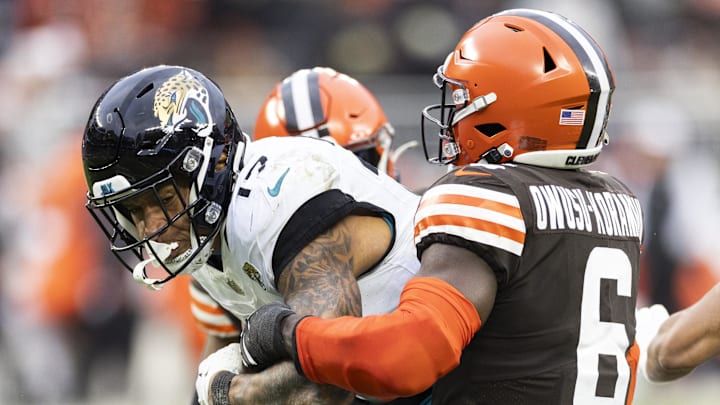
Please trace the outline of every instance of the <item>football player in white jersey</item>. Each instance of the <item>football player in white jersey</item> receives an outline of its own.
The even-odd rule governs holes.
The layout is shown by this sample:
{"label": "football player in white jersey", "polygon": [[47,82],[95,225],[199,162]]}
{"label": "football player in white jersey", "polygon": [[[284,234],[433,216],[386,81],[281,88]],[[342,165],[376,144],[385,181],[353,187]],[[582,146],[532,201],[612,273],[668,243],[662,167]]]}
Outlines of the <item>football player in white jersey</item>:
{"label": "football player in white jersey", "polygon": [[[635,337],[635,312],[643,222],[639,201],[625,185],[609,174],[584,169],[596,159],[607,139],[606,129],[615,79],[603,52],[590,35],[572,21],[554,13],[529,9],[511,9],[484,18],[468,30],[432,78],[442,95],[441,103],[424,108],[423,114],[433,131],[422,130],[426,156],[432,163],[460,165],[434,183],[423,195],[415,217],[415,241],[421,261],[421,271],[403,287],[399,307],[390,314],[330,319],[298,315],[278,302],[269,304],[252,314],[242,334],[242,355],[248,365],[268,365],[261,361],[291,358],[307,378],[383,399],[412,394],[432,387],[433,404],[632,404],[639,352]],[[272,336],[283,345],[260,344]]]}
{"label": "football player in white jersey", "polygon": [[[259,305],[285,300],[297,313],[327,317],[384,313],[396,308],[403,285],[419,268],[412,240],[412,217],[420,198],[386,175],[333,142],[303,137],[270,138],[252,142],[242,133],[219,87],[204,75],[187,67],[162,65],[138,71],[114,83],[99,98],[91,112],[83,138],[82,157],[89,190],[87,207],[111,241],[111,249],[139,283],[155,290],[178,275],[191,274],[214,300],[243,323]],[[237,342],[209,356],[201,365],[196,385],[201,404],[225,404],[237,401],[256,403],[348,403],[354,395],[330,386],[311,384],[297,374],[290,360],[256,373],[243,373]]]}
{"label": "football player in white jersey", "polygon": [[[327,67],[315,67],[308,69],[299,69],[277,83],[260,108],[253,131],[253,141],[270,137],[299,136],[323,139],[334,142],[349,150],[379,171],[399,180],[395,164],[400,155],[415,145],[416,141],[407,142],[396,149],[391,149],[395,131],[378,100],[362,83],[347,75]],[[203,358],[238,339],[240,332],[240,321],[211,298],[198,282],[191,283],[192,311],[198,325],[207,335],[206,343],[202,354]],[[362,289],[367,296],[372,289],[373,300],[380,311],[395,307],[379,303],[389,300],[395,304],[398,298],[395,290],[388,293],[370,286]],[[363,307],[363,314],[376,313],[369,308]],[[414,399],[407,398],[404,403],[414,403]]]}
{"label": "football player in white jersey", "polygon": [[[276,84],[263,103],[257,116],[252,136],[254,140],[277,136],[304,136],[330,140],[351,151],[380,171],[398,179],[394,164],[395,156],[391,148],[394,131],[377,99],[364,85],[349,76],[326,67],[317,67],[296,71]],[[234,319],[208,296],[196,282],[191,286],[192,310],[199,326],[211,337],[236,339],[239,335],[239,322]],[[214,346],[205,349],[205,355],[215,350],[220,347]]]}

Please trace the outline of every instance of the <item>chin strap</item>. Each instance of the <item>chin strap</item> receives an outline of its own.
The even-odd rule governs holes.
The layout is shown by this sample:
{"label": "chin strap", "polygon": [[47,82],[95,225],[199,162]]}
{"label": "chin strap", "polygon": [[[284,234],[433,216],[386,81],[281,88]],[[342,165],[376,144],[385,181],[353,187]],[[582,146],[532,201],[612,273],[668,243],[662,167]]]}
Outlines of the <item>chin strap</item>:
{"label": "chin strap", "polygon": [[162,288],[163,284],[159,283],[162,279],[149,278],[145,270],[145,266],[151,262],[155,266],[163,266],[160,262],[165,260],[170,255],[172,251],[178,247],[177,241],[170,244],[148,241],[149,247],[148,249],[150,258],[142,261],[135,266],[133,270],[133,279],[140,284],[145,286],[154,291],[158,291]]}
{"label": "chin strap", "polygon": [[[191,228],[191,247],[176,257],[167,261],[166,260],[170,255],[178,246],[178,242],[173,242],[169,244],[156,242],[151,240],[147,241],[145,249],[147,250],[149,258],[138,263],[133,270],[133,278],[140,284],[144,285],[153,291],[157,291],[162,288],[164,279],[149,278],[144,268],[151,262],[153,266],[162,267],[171,275],[190,274],[198,270],[207,266],[207,261],[214,251],[211,240],[204,244],[206,237],[195,237],[194,229]],[[191,262],[187,263],[188,258],[194,255],[195,255]]]}
{"label": "chin strap", "polygon": [[502,161],[503,158],[509,158],[513,156],[514,150],[509,144],[505,143],[497,147],[493,147],[481,155],[480,163],[497,164]]}

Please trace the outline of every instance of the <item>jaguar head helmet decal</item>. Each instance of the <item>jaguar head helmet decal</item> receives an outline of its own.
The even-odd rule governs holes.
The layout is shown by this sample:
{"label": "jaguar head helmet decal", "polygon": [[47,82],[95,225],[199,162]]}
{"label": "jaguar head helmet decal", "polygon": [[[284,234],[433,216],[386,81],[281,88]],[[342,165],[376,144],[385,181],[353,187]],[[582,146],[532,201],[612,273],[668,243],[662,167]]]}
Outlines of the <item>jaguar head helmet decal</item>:
{"label": "jaguar head helmet decal", "polygon": [[173,133],[178,125],[187,122],[193,122],[197,125],[199,132],[211,128],[211,118],[208,92],[201,82],[194,77],[186,70],[182,70],[181,72],[165,81],[155,94],[153,109],[154,114],[159,120],[165,133]]}

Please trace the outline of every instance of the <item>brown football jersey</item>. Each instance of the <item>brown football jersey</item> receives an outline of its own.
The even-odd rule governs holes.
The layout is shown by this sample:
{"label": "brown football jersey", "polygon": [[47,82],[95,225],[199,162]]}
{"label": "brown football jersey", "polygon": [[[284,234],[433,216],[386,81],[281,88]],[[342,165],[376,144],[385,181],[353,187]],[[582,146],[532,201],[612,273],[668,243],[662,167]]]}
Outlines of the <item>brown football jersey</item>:
{"label": "brown football jersey", "polygon": [[415,238],[419,255],[432,243],[452,244],[474,251],[496,270],[498,289],[492,313],[463,352],[460,366],[436,382],[433,392],[433,402],[448,404],[587,404],[600,403],[625,404],[631,395],[638,355],[635,339],[635,310],[643,223],[639,200],[620,181],[604,173],[581,170],[559,170],[512,164],[498,165],[469,165],[449,173],[435,183],[424,195],[415,218]]}

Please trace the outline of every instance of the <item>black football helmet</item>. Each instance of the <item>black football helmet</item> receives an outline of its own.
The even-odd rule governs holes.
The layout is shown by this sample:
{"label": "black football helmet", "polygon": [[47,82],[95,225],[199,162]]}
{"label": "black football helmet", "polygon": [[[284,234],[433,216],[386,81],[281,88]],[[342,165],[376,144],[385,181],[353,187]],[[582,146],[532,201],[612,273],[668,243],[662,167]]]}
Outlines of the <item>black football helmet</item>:
{"label": "black football helmet", "polygon": [[[132,273],[137,280],[155,288],[181,273],[189,273],[205,264],[211,253],[212,242],[224,223],[236,174],[241,169],[247,136],[243,134],[220,88],[203,74],[185,67],[162,65],[141,70],[117,81],[102,94],[92,109],[84,134],[82,145],[82,158],[89,191],[86,206],[111,241],[111,250]],[[122,203],[142,193],[154,194],[159,203],[158,188],[171,184],[180,196],[180,186],[190,187],[189,198],[183,200],[183,211],[171,216],[165,209],[166,225],[149,235],[139,235],[129,213]],[[168,255],[158,254],[158,245],[150,241],[184,215],[188,215],[191,221],[191,249],[181,255],[181,260],[162,261]],[[146,257],[153,259],[168,273],[164,278],[148,278],[143,264],[137,264]],[[221,158],[226,158],[225,164],[217,165]]]}

